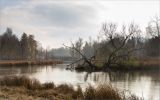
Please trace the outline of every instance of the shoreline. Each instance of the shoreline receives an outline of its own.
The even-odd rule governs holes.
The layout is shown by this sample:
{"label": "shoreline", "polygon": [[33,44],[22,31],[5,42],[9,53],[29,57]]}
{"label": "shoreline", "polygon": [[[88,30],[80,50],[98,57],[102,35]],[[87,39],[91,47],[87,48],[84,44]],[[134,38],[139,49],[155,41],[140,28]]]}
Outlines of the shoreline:
{"label": "shoreline", "polygon": [[118,65],[116,65],[104,68],[102,67],[97,67],[94,69],[92,69],[87,66],[79,66],[75,67],[75,70],[81,72],[85,71],[86,72],[98,72],[113,71],[151,71],[153,70],[160,71],[160,59],[155,59],[157,60],[153,59],[155,60],[151,60],[137,61],[128,62]]}
{"label": "shoreline", "polygon": [[27,60],[3,60],[1,61],[0,62],[0,66],[22,66],[35,65],[48,65],[57,64],[61,64],[64,62],[60,60],[35,60],[31,61]]}
{"label": "shoreline", "polygon": [[105,69],[101,68],[95,69],[94,70],[92,69],[78,68],[75,69],[75,71],[80,72],[111,72],[109,71],[118,72],[136,72],[147,71],[145,72],[151,71],[155,71],[160,72],[160,68],[158,65],[157,67],[151,68],[152,67],[148,68],[143,67],[131,68],[126,68],[114,67]]}

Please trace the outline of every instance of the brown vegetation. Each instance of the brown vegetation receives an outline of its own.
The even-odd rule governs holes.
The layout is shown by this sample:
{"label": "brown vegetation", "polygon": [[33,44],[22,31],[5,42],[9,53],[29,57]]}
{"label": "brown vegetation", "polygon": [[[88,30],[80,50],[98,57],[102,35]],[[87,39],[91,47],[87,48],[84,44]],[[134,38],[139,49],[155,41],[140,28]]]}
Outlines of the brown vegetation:
{"label": "brown vegetation", "polygon": [[123,92],[121,92],[114,88],[110,85],[99,85],[99,86],[95,88],[91,86],[87,87],[85,91],[82,91],[82,89],[79,85],[77,88],[78,89],[74,89],[72,85],[63,84],[61,85],[56,86],[52,83],[46,83],[42,84],[38,82],[38,81],[34,79],[32,80],[24,76],[20,77],[13,76],[15,77],[5,77],[1,79],[0,80],[0,99],[7,100],[48,100],[142,100],[142,98],[137,97],[134,95],[125,95],[125,93]]}
{"label": "brown vegetation", "polygon": [[63,62],[59,60],[53,60],[55,61],[47,60],[39,61],[35,61],[21,60],[2,60],[4,61],[0,61],[0,66],[19,66],[32,65],[44,65],[57,64],[62,64]]}

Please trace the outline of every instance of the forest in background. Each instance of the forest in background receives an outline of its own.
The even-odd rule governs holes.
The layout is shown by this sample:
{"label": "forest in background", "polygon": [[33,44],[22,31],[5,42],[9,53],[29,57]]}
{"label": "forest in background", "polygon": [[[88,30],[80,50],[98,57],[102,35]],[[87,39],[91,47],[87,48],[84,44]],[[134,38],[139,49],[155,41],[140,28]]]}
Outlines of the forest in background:
{"label": "forest in background", "polygon": [[[55,59],[53,58],[66,59],[71,58],[78,59],[82,58],[81,52],[88,59],[90,59],[94,57],[94,59],[101,60],[106,60],[113,51],[124,43],[125,43],[125,46],[119,50],[118,51],[114,56],[116,56],[122,58],[117,60],[122,60],[132,58],[136,58],[140,59],[145,58],[156,58],[160,57],[160,25],[159,20],[157,17],[156,19],[149,22],[148,27],[146,27],[146,32],[142,33],[142,32],[139,26],[133,23],[132,23],[128,26],[122,25],[120,32],[118,29],[117,31],[118,25],[114,23],[103,23],[100,35],[97,36],[97,40],[93,40],[89,37],[89,41],[85,41],[84,42],[82,38],[79,38],[74,44],[71,40],[71,48],[65,47],[54,49],[54,48],[50,50],[45,49],[34,39],[34,35],[28,35],[24,32],[19,40],[15,34],[14,35],[11,28],[7,28],[5,32],[1,35],[0,36],[0,59],[3,60],[26,60],[47,59]],[[148,36],[149,37],[145,38],[140,34],[147,34]],[[76,48],[79,52],[78,52],[72,48]],[[135,50],[132,52],[130,51]]]}
{"label": "forest in background", "polygon": [[[75,43],[71,42],[71,46],[68,46],[64,44],[64,46],[71,49],[71,56],[77,59],[75,62],[71,63],[71,65],[76,64],[78,64],[78,67],[75,67],[81,70],[83,69],[88,70],[102,70],[110,68],[122,68],[121,66],[126,69],[135,68],[133,69],[138,68],[148,66],[153,66],[155,67],[159,65],[160,51],[160,20],[157,16],[155,19],[149,22],[145,32],[144,33],[138,24],[132,23],[127,26],[123,24],[120,28],[116,23],[104,23],[102,26],[101,32],[100,33],[96,40],[92,40],[91,38],[89,42],[83,42],[83,38],[79,38]],[[144,37],[145,34],[148,37]]]}

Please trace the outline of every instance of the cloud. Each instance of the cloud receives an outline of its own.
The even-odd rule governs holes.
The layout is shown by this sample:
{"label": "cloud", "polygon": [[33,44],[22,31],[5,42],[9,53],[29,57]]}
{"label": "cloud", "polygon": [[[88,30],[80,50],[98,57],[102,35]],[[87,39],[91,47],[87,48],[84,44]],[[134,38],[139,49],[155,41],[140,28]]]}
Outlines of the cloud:
{"label": "cloud", "polygon": [[1,9],[5,9],[5,8],[13,6],[20,5],[28,0],[0,0],[0,7]]}
{"label": "cloud", "polygon": [[[46,25],[55,25],[57,27],[72,27],[72,28],[76,27],[80,25],[86,24],[90,24],[89,21],[89,19],[93,19],[96,15],[95,11],[93,7],[85,6],[80,6],[70,5],[70,6],[63,4],[51,4],[47,5],[38,5],[33,8],[31,12],[34,16],[35,13],[35,17],[34,19],[35,23],[42,23]],[[36,18],[38,18],[41,20],[36,20]]]}
{"label": "cloud", "polygon": [[[71,28],[76,28],[77,26],[81,26],[88,25],[92,23],[93,23],[93,19],[96,18],[96,10],[93,6],[85,5],[77,5],[71,2],[66,3],[68,4],[58,2],[46,3],[43,4],[42,2],[40,3],[35,3],[35,1],[34,0],[31,2],[27,2],[23,3],[18,1],[17,3],[9,3],[9,5],[4,7],[5,9],[1,11],[2,16],[9,17],[8,19],[14,19],[12,20],[22,21],[26,23],[31,25],[48,26],[55,26],[60,28],[61,27],[66,28],[64,27]],[[12,4],[12,6],[8,6],[11,4]],[[19,4],[21,5],[18,5]],[[10,17],[11,16],[13,17]]]}

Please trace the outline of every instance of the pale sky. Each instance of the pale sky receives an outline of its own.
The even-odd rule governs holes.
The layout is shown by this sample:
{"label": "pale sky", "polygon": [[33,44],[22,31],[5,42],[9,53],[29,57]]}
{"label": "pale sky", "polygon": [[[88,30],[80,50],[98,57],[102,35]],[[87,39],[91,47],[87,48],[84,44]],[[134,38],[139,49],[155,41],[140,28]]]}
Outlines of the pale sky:
{"label": "pale sky", "polygon": [[144,30],[150,20],[156,16],[160,16],[160,0],[80,0],[41,0],[0,0],[0,35],[5,31],[6,27],[12,28],[14,32],[19,38],[24,31],[28,34],[32,34],[35,35],[35,39],[39,41],[42,45],[44,47],[56,48],[61,47],[63,43],[67,44],[71,41],[75,41],[79,37],[84,38],[82,39],[87,40],[89,36],[95,39],[101,29],[102,23],[107,22],[114,22],[118,24],[118,25],[125,24],[127,25],[132,22],[139,24],[142,28]]}

